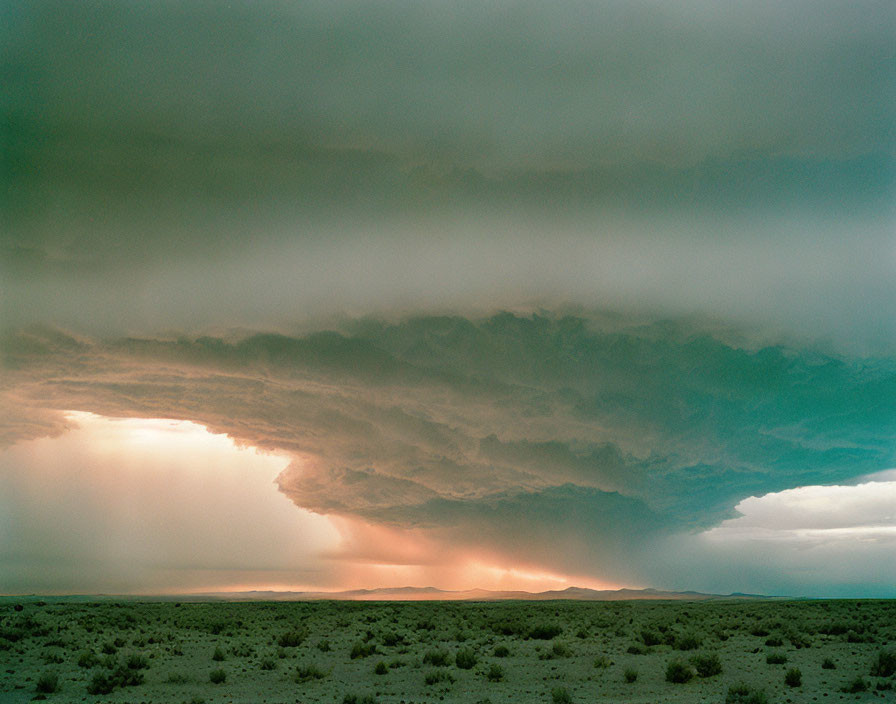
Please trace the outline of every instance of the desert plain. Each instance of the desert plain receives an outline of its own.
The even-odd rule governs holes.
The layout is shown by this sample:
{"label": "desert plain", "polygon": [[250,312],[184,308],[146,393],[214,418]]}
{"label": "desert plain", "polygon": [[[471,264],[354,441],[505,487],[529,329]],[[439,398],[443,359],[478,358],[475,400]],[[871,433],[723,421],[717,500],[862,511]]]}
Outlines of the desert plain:
{"label": "desert plain", "polygon": [[92,601],[4,598],[0,603],[0,701],[173,703],[344,704],[432,704],[452,701],[467,704],[608,702],[652,704],[696,702],[738,704],[804,704],[819,702],[879,702],[896,700],[896,602],[883,600],[769,601],[762,600],[581,602],[577,601],[419,602],[188,602]]}

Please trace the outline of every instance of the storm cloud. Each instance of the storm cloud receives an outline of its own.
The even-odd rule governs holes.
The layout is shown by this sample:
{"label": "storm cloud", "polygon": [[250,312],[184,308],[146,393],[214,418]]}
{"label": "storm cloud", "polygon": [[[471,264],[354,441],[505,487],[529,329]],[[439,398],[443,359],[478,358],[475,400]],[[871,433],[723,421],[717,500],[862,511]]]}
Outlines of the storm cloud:
{"label": "storm cloud", "polygon": [[49,323],[103,334],[232,326],[280,330],[333,314],[460,312],[484,315],[503,308],[574,305],[645,310],[659,315],[709,314],[879,352],[896,338],[888,304],[895,296],[893,228],[894,12],[887,2],[725,5],[653,2],[437,4],[401,3],[33,3],[7,3],[2,24],[4,140],[2,258],[6,324]]}
{"label": "storm cloud", "polygon": [[189,418],[241,443],[292,455],[294,460],[278,477],[279,489],[301,508],[391,528],[421,531],[431,539],[528,559],[560,572],[585,565],[600,577],[616,581],[658,579],[648,553],[658,540],[718,525],[745,498],[802,486],[843,482],[894,466],[896,364],[885,358],[846,358],[782,347],[742,348],[684,320],[610,327],[596,318],[501,315],[479,320],[449,317],[416,318],[392,324],[369,319],[347,323],[345,329],[299,337],[265,334],[231,340],[210,338],[87,340],[42,330],[23,331],[4,339],[9,439],[59,432],[60,409],[77,408],[108,416]]}

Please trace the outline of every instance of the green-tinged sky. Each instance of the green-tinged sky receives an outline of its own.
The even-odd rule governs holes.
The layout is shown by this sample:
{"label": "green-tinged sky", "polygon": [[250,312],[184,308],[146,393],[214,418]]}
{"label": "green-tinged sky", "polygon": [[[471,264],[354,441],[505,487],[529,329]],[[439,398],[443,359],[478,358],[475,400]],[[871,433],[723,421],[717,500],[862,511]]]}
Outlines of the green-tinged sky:
{"label": "green-tinged sky", "polygon": [[0,3],[0,592],[152,592],[250,588],[332,589],[399,585],[540,589],[576,584],[830,596],[896,596],[896,6],[891,2],[255,2],[13,2]]}

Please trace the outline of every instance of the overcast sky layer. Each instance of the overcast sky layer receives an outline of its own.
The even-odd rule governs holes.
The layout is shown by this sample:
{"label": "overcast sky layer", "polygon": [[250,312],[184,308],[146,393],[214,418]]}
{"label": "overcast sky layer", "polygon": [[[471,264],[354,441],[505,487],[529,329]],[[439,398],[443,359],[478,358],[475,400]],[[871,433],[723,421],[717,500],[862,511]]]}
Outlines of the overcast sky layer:
{"label": "overcast sky layer", "polygon": [[[189,2],[8,2],[0,10],[0,109],[3,121],[0,191],[0,325],[3,359],[2,470],[16,511],[41,516],[40,481],[56,455],[115,469],[96,455],[110,417],[192,421],[199,453],[203,427],[283,459],[271,499],[291,499],[300,531],[316,525],[315,549],[278,562],[249,531],[243,554],[264,554],[270,573],[230,563],[227,584],[294,582],[328,587],[403,578],[448,583],[459,570],[504,585],[512,572],[622,585],[825,594],[875,594],[896,582],[878,566],[893,550],[893,516],[873,509],[858,479],[896,466],[896,152],[896,9],[891,2],[613,2]],[[55,537],[38,520],[0,537],[0,553],[17,556],[15,577],[0,573],[0,590],[27,589]],[[208,573],[152,572],[160,556],[134,548],[134,571],[109,573],[108,583],[129,590],[207,587]],[[818,526],[807,515],[808,495],[851,507],[844,524]],[[107,473],[81,474],[92,501],[107,492]],[[113,424],[123,458],[135,428]],[[47,590],[78,589],[64,569]],[[821,569],[822,557],[846,561],[843,573]],[[225,472],[225,486],[239,493],[240,480]]]}

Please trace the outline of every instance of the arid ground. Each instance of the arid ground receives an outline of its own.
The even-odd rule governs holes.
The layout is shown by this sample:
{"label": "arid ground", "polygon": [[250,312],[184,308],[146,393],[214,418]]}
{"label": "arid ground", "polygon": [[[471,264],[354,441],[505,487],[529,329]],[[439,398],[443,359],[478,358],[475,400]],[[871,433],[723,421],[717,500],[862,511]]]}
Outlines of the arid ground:
{"label": "arid ground", "polygon": [[254,702],[273,704],[328,702],[339,704],[463,702],[615,702],[660,704],[667,702],[790,703],[846,701],[894,701],[896,697],[896,602],[891,601],[535,602],[287,602],[213,603],[44,601],[7,598],[0,601],[0,701],[185,703]]}

